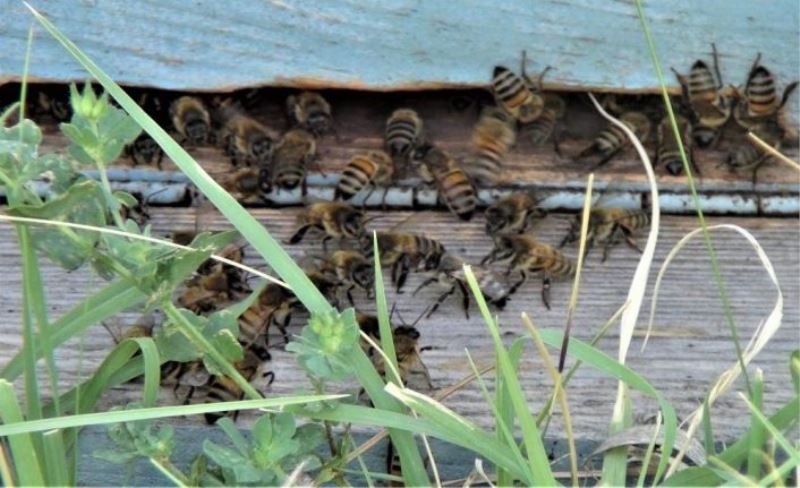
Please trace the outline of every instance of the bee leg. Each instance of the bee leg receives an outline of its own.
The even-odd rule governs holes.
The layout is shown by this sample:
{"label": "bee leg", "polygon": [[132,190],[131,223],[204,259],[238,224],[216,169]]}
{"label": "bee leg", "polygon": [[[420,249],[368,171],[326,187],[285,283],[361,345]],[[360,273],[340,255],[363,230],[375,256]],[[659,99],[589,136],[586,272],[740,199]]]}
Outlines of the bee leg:
{"label": "bee leg", "polygon": [[300,242],[308,231],[312,226],[311,224],[306,224],[299,227],[295,232],[285,243],[290,244],[296,244]]}
{"label": "bee leg", "polygon": [[436,277],[430,277],[425,280],[416,288],[412,294],[412,296],[414,296],[423,288],[437,281],[439,279]]}
{"label": "bee leg", "polygon": [[262,376],[264,378],[269,378],[267,381],[267,386],[271,386],[275,379],[275,374],[273,371],[269,371]]}
{"label": "bee leg", "polygon": [[[398,266],[398,270],[396,284],[396,294],[402,294],[401,290],[407,278],[409,271],[409,260],[408,256],[404,254],[396,264]],[[393,274],[394,276],[394,269]]]}
{"label": "bee leg", "polygon": [[364,209],[366,208],[369,197],[374,193],[375,187],[374,185],[370,185],[370,188],[368,192],[362,201],[361,208]]}
{"label": "bee leg", "polygon": [[632,231],[624,229],[622,229],[625,240],[629,247],[636,250],[642,255],[643,251],[638,245],[632,235]]}
{"label": "bee leg", "polygon": [[551,282],[549,274],[545,274],[543,281],[542,291],[541,293],[543,302],[547,310],[551,310],[550,301],[550,290]]}
{"label": "bee leg", "polygon": [[355,285],[351,285],[347,288],[346,289],[346,295],[351,306],[354,306],[354,301],[352,295],[352,291]]}
{"label": "bee leg", "polygon": [[595,171],[600,168],[606,164],[619,153],[621,149],[616,149],[618,150],[613,151],[604,157],[592,167],[590,171]]}
{"label": "bee leg", "polygon": [[448,290],[441,294],[437,299],[426,316],[426,318],[430,318],[432,315],[445,300],[455,292],[455,285]]}
{"label": "bee leg", "polygon": [[327,252],[327,242],[331,240],[333,236],[327,235],[324,238],[323,236],[322,243],[323,251],[326,252]]}
{"label": "bee leg", "polygon": [[488,254],[480,261],[480,265],[484,265],[488,263],[494,262],[495,251],[493,250]]}
{"label": "bee leg", "polygon": [[596,150],[596,145],[593,143],[582,151],[572,158],[573,162],[581,162],[579,161],[593,154]]}
{"label": "bee leg", "polygon": [[159,170],[163,170],[163,163],[162,165],[164,155],[163,151],[159,146],[157,150],[156,162],[156,166]]}
{"label": "bee leg", "polygon": [[769,155],[765,155],[760,158],[759,159],[753,169],[751,179],[753,187],[755,187],[757,183],[757,179],[758,171],[769,158]]}
{"label": "bee leg", "polygon": [[526,281],[527,277],[525,271],[520,271],[520,278],[517,282],[513,284],[509,290],[509,295],[515,293],[518,288]]}

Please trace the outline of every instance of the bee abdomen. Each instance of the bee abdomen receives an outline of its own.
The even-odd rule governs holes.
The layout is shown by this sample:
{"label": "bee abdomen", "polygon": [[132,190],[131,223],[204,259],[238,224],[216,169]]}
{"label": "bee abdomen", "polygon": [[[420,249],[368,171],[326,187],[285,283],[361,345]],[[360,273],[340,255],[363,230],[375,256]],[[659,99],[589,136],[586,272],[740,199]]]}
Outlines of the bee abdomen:
{"label": "bee abdomen", "polygon": [[556,112],[550,109],[545,109],[542,113],[539,118],[532,122],[524,125],[522,129],[528,136],[534,145],[541,145],[548,141],[553,133],[556,124],[557,116]]}
{"label": "bee abdomen", "polygon": [[613,152],[625,145],[628,140],[627,136],[623,131],[623,130],[615,125],[611,125],[600,133],[595,140],[595,145],[600,153],[605,155]]}
{"label": "bee abdomen", "polygon": [[499,66],[494,69],[492,84],[493,90],[497,99],[507,110],[516,115],[520,107],[527,102],[530,97],[530,91],[524,83],[522,79],[510,70],[504,67]]}
{"label": "bee abdomen", "polygon": [[456,168],[440,176],[438,181],[441,195],[446,204],[450,210],[463,220],[469,220],[472,216],[475,210],[477,203],[477,195],[474,187],[464,171],[460,169]]}
{"label": "bee abdomen", "polygon": [[748,168],[755,165],[761,159],[762,155],[759,149],[750,144],[741,144],[731,149],[726,161],[729,166],[733,168]]}
{"label": "bee abdomen", "polygon": [[305,168],[296,166],[288,166],[281,168],[277,168],[274,177],[274,184],[280,188],[290,190],[298,187],[302,183],[305,178]]}
{"label": "bee abdomen", "polygon": [[689,74],[689,92],[691,97],[696,99],[713,100],[717,98],[717,84],[713,74],[706,64],[701,61],[697,61],[692,67]]}
{"label": "bee abdomen", "polygon": [[749,111],[755,115],[766,115],[773,111],[778,99],[773,77],[769,71],[762,67],[759,67],[751,74],[746,91],[746,95]]}
{"label": "bee abdomen", "polygon": [[362,156],[357,156],[350,161],[343,171],[336,189],[336,198],[341,197],[345,199],[349,199],[368,185],[371,181],[373,176],[377,170],[376,164],[367,158]]}
{"label": "bee abdomen", "polygon": [[420,120],[414,111],[405,109],[401,109],[394,112],[387,122],[385,133],[385,139],[386,145],[392,157],[403,157],[408,155],[414,146],[420,134],[422,129]]}

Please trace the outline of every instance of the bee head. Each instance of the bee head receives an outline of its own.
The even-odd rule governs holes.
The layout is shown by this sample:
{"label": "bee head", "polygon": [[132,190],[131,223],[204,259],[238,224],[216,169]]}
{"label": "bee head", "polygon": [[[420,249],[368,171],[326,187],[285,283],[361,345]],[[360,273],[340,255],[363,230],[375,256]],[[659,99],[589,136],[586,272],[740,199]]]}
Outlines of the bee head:
{"label": "bee head", "polygon": [[485,229],[487,234],[492,234],[496,233],[509,224],[510,217],[508,209],[504,206],[500,204],[494,204],[486,209],[485,213],[486,223]]}
{"label": "bee head", "polygon": [[260,162],[264,163],[268,162],[272,151],[273,143],[272,139],[268,136],[264,136],[255,141],[252,145],[252,152],[254,157]]}
{"label": "bee head", "polygon": [[267,168],[262,167],[259,171],[258,176],[258,185],[260,189],[264,194],[269,194],[272,190],[272,181],[270,173]]}
{"label": "bee head", "polygon": [[314,135],[319,136],[325,133],[330,129],[332,122],[332,118],[327,112],[313,112],[308,118],[307,124],[309,129]]}
{"label": "bee head", "polygon": [[372,289],[374,282],[374,273],[371,265],[365,262],[355,266],[351,274],[351,278],[357,285],[363,289],[368,290]]}
{"label": "bee head", "polygon": [[209,129],[208,125],[202,117],[197,116],[195,117],[190,117],[185,124],[185,131],[186,135],[193,143],[198,144],[205,143],[208,137]]}
{"label": "bee head", "polygon": [[494,254],[496,260],[501,260],[509,258],[514,255],[516,248],[516,243],[512,236],[508,235],[497,235],[494,239]]}
{"label": "bee head", "polygon": [[349,208],[348,211],[343,213],[342,220],[342,226],[344,233],[347,237],[352,237],[359,238],[365,234],[364,221],[365,217],[363,212]]}
{"label": "bee head", "polygon": [[666,164],[665,167],[668,173],[674,176],[680,175],[683,171],[683,165],[681,161],[676,159],[673,159]]}

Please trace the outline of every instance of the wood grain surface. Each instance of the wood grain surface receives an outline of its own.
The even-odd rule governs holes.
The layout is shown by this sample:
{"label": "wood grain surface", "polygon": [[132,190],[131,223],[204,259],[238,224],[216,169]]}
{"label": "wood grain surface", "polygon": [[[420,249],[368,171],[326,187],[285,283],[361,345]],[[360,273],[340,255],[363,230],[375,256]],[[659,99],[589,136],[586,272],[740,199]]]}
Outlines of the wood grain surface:
{"label": "wood grain surface", "polygon": [[[527,49],[533,72],[550,65],[556,68],[547,78],[548,85],[581,90],[590,88],[655,92],[658,86],[634,4],[628,1],[552,0],[511,0],[498,4],[490,0],[444,1],[393,0],[389,2],[317,1],[218,2],[203,0],[188,4],[176,0],[129,2],[123,0],[67,2],[39,0],[31,2],[117,81],[126,84],[182,90],[221,91],[256,85],[322,87],[381,90],[487,85],[493,65],[504,64],[517,68],[521,50]],[[711,41],[719,46],[724,82],[742,84],[756,52],[764,53],[764,61],[782,80],[795,79],[799,70],[796,40],[800,24],[796,4],[790,0],[755,2],[716,0],[689,3],[667,0],[644,3],[662,66],[686,70],[698,58],[708,59]],[[21,1],[4,0],[0,47],[0,79],[18,79],[22,70],[28,27],[34,20]],[[86,73],[39,27],[31,60],[31,76],[42,79],[62,81],[85,79]]]}
{"label": "wood grain surface", "polygon": [[[645,352],[640,352],[651,292],[646,300],[629,357],[629,365],[645,376],[675,404],[679,414],[684,416],[697,406],[713,379],[736,360],[702,241],[688,245],[667,273],[655,318],[655,332]],[[711,218],[710,224],[725,222],[741,225],[755,234],[774,263],[785,298],[783,327],[754,364],[764,370],[768,412],[790,398],[788,354],[797,347],[800,313],[798,309],[799,231],[795,219]],[[492,349],[488,333],[473,307],[468,321],[455,299],[446,301],[437,313],[419,323],[422,345],[434,348],[422,354],[437,389],[448,385],[470,372],[464,350],[468,350],[481,365],[492,360]],[[745,242],[729,232],[713,235],[741,339],[745,342],[773,307],[776,294],[753,252]],[[587,340],[623,302],[639,255],[624,245],[614,248],[608,261],[601,264],[599,251],[588,255],[573,331],[576,337]],[[370,225],[377,229],[398,228],[420,232],[441,240],[449,250],[474,263],[487,253],[491,242],[483,232],[483,219],[481,215],[464,224],[447,214],[438,212],[378,212]],[[615,381],[583,366],[568,388],[575,430],[584,438],[603,439],[616,390]],[[21,289],[18,247],[10,227],[0,234],[0,273],[3,291],[0,295],[0,365],[5,364],[21,345],[20,322]],[[506,340],[524,333],[519,317],[525,310],[539,327],[563,327],[570,285],[567,281],[552,284],[552,311],[545,310],[539,296],[540,282],[534,279],[516,294],[499,316]],[[107,331],[97,324],[84,335],[82,357],[75,339],[57,349],[61,389],[73,384],[95,368],[114,344]],[[66,273],[48,264],[43,269],[51,317],[57,317],[104,282],[84,270]],[[278,377],[266,392],[272,395],[287,394],[309,386],[289,354],[276,348],[270,367]],[[550,381],[534,351],[528,350],[519,376],[534,408],[540,408],[550,391]],[[748,418],[745,407],[732,392],[718,402],[714,416],[715,431],[726,438],[743,430]],[[403,295],[388,295],[406,321],[413,321],[440,293],[434,285],[411,297],[411,292],[424,276],[413,275]],[[492,423],[479,390],[472,385],[448,400],[448,405],[485,428]],[[285,239],[292,233],[297,209],[255,209],[251,212],[276,238]],[[152,222],[156,234],[195,227],[195,216],[191,209],[153,209]],[[692,218],[664,217],[655,262],[659,264],[674,243],[696,225]],[[535,232],[541,241],[556,244],[567,230],[569,215],[551,215]],[[139,385],[124,385],[102,399],[101,409],[140,397]],[[308,263],[309,257],[321,254],[320,241],[310,238],[289,248],[292,255]],[[229,228],[220,216],[204,210],[199,221],[202,229],[217,230]],[[599,345],[605,352],[616,355],[616,326]],[[653,413],[655,406],[636,397],[637,412]],[[356,293],[358,308],[374,311],[374,304]],[[298,333],[305,318],[297,315],[291,332]],[[133,312],[120,317],[120,324],[133,322],[137,315]],[[262,263],[251,252],[246,260],[255,266]],[[560,435],[560,425],[551,426],[551,435]],[[169,392],[163,391],[164,402],[174,401]]]}

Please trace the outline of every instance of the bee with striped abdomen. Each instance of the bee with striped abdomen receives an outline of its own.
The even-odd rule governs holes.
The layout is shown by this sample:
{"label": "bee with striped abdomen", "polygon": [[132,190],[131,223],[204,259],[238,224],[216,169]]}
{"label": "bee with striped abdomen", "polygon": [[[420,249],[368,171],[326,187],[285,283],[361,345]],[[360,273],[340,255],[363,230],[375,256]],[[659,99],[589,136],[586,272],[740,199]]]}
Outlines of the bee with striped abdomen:
{"label": "bee with striped abdomen", "polygon": [[365,154],[354,156],[343,170],[333,198],[348,200],[365,188],[369,186],[369,192],[363,200],[364,205],[376,187],[385,186],[391,183],[394,173],[394,162],[384,151],[370,151]]}
{"label": "bee with striped abdomen", "polygon": [[[212,378],[205,392],[204,403],[238,401],[244,399],[244,392],[234,380],[226,376],[219,375]],[[245,349],[243,360],[234,363],[234,367],[245,380],[252,382],[259,378],[269,378],[268,385],[273,382],[275,376],[273,372],[264,372],[264,362],[251,349]],[[210,425],[215,423],[224,416],[231,416],[235,422],[240,411],[236,410],[229,412],[210,412],[204,414],[205,421]]]}
{"label": "bee with striped abdomen", "polygon": [[[380,258],[382,267],[391,267],[391,280],[397,292],[401,290],[407,278],[409,271],[413,269],[421,269],[425,271],[429,271],[437,268],[440,260],[445,251],[444,246],[439,241],[422,235],[397,232],[377,232],[377,240]],[[374,256],[372,236],[365,235],[361,241],[361,249],[364,255],[370,259]]]}
{"label": "bee with striped abdomen", "polygon": [[[532,82],[526,72],[526,54],[523,50],[521,64],[521,77],[506,67],[498,66],[494,68],[491,86],[497,104],[522,124],[531,123],[540,117],[544,108],[544,101],[539,93],[534,93],[531,89]],[[544,74],[549,70],[549,66],[543,70],[538,79],[540,84]]]}
{"label": "bee with striped abdomen", "polygon": [[169,111],[172,124],[175,130],[181,138],[195,145],[205,144],[209,140],[211,129],[211,117],[203,101],[199,98],[192,96],[182,96],[173,101]]}
{"label": "bee with striped abdomen", "polygon": [[271,179],[269,183],[262,181],[261,188],[270,188],[274,185],[281,189],[290,190],[305,184],[305,178],[308,166],[316,157],[316,142],[312,134],[302,129],[293,129],[286,133],[274,149],[273,157],[272,170],[266,173]]}
{"label": "bee with striped abdomen", "polygon": [[552,278],[565,278],[573,275],[575,271],[575,266],[572,260],[551,246],[537,241],[528,235],[501,235],[495,237],[493,250],[483,260],[481,264],[492,262],[508,262],[507,275],[518,273],[520,277],[509,289],[508,295],[512,294],[534,274],[540,273],[543,278],[543,283],[541,295],[544,304],[549,311],[550,307],[550,287]]}
{"label": "bee with striped abdomen", "polygon": [[[428,312],[427,317],[431,316],[446,299],[458,290],[462,298],[462,305],[466,318],[469,319],[469,312],[470,296],[463,268],[466,263],[463,259],[446,252],[442,257],[438,266],[433,276],[423,281],[413,293],[413,296],[423,288],[436,282],[446,289],[436,300]],[[510,291],[506,283],[490,269],[479,266],[472,266],[472,270],[478,282],[481,291],[487,302],[502,310],[506,303]]]}
{"label": "bee with striped abdomen", "polygon": [[[656,165],[663,165],[669,174],[676,176],[683,173],[683,164],[677,140],[669,117],[664,116],[658,126],[657,131]],[[678,131],[680,135],[682,144],[686,153],[688,160],[695,172],[699,174],[699,169],[696,164],[693,156],[692,129],[691,123],[686,117],[676,114],[675,118]]]}
{"label": "bee with striped abdomen", "polygon": [[506,112],[496,107],[487,107],[482,113],[473,130],[472,143],[474,154],[465,161],[464,169],[478,184],[494,184],[500,175],[507,153],[514,144],[516,139],[515,131],[513,126],[514,122]]}
{"label": "bee with striped abdomen", "polygon": [[697,147],[706,148],[719,141],[721,129],[731,116],[732,108],[731,100],[723,92],[723,85],[719,68],[718,55],[715,44],[712,43],[713,71],[704,60],[698,60],[693,64],[687,77],[672,69],[681,85],[684,101],[688,106],[692,115],[692,136]]}
{"label": "bee with striped abdomen", "polygon": [[317,138],[334,129],[330,104],[317,92],[310,92],[306,91],[299,94],[289,96],[286,103],[288,113],[292,123],[309,131]]}
{"label": "bee with striped abdomen", "polygon": [[743,93],[738,88],[734,91],[737,105],[734,111],[734,117],[737,123],[746,129],[750,129],[769,118],[780,118],[783,109],[792,93],[798,87],[798,81],[790,82],[785,88],[783,94],[779,99],[775,78],[767,68],[760,64],[761,54],[759,53],[751,67]]}
{"label": "bee with striped abdomen", "polygon": [[454,214],[463,220],[470,220],[477,205],[477,191],[467,173],[457,165],[454,159],[445,151],[429,143],[425,143],[415,150],[412,163],[423,181],[428,184],[435,184],[438,191],[439,198],[448,208]]}
{"label": "bee with striped abdomen", "polygon": [[[585,251],[586,255],[596,242],[603,245],[603,255],[602,262],[606,261],[612,246],[619,242],[620,237],[624,238],[627,244],[641,253],[642,251],[635,242],[633,235],[636,231],[647,227],[650,223],[650,213],[646,211],[637,209],[609,208],[593,208],[590,213]],[[581,218],[578,214],[573,221],[569,231],[559,246],[559,249],[569,243],[576,242],[580,237]]]}
{"label": "bee with striped abdomen", "polygon": [[299,226],[287,242],[292,245],[300,242],[308,231],[313,228],[323,232],[324,236],[322,242],[324,249],[328,240],[335,238],[343,239],[348,238],[359,239],[365,234],[365,213],[347,204],[339,202],[318,202],[310,205],[298,215]]}
{"label": "bee with striped abdomen", "polygon": [[226,174],[219,180],[220,185],[228,192],[235,196],[239,200],[254,197],[258,197],[263,200],[264,194],[269,193],[270,187],[263,188],[262,184],[269,181],[268,169],[264,168],[250,167],[238,169],[232,173]]}
{"label": "bee with striped abdomen", "polygon": [[[600,158],[593,168],[599,168],[605,164],[631,144],[630,140],[624,131],[620,127],[610,122],[595,138],[590,146],[579,153],[575,159],[578,160],[584,158]],[[618,119],[629,128],[639,140],[643,142],[647,140],[651,130],[651,123],[649,118],[643,113],[634,111],[630,111],[622,114]]]}
{"label": "bee with striped abdomen", "polygon": [[[730,149],[725,161],[729,169],[733,171],[744,170],[752,170],[752,183],[755,185],[757,181],[757,173],[761,166],[772,158],[772,155],[746,141],[734,146]],[[760,122],[753,124],[748,130],[761,139],[766,144],[778,150],[787,139],[787,131],[784,125],[776,118],[768,118]]]}
{"label": "bee with striped abdomen", "polygon": [[544,102],[544,108],[541,115],[536,120],[521,127],[520,132],[531,141],[533,145],[537,146],[544,145],[547,141],[552,141],[554,150],[557,154],[561,155],[559,143],[559,123],[564,116],[566,111],[566,104],[565,100],[557,95],[550,93],[542,94]]}
{"label": "bee with striped abdomen", "polygon": [[385,146],[391,157],[396,160],[402,160],[407,159],[418,144],[422,142],[423,128],[423,121],[415,111],[407,108],[402,108],[394,111],[386,121],[384,140],[385,140]]}
{"label": "bee with striped abdomen", "polygon": [[529,230],[537,221],[542,219],[547,215],[546,211],[539,206],[539,202],[531,193],[518,191],[498,200],[487,208],[485,212],[486,223],[485,228],[486,234],[490,236],[501,234],[518,234]]}

